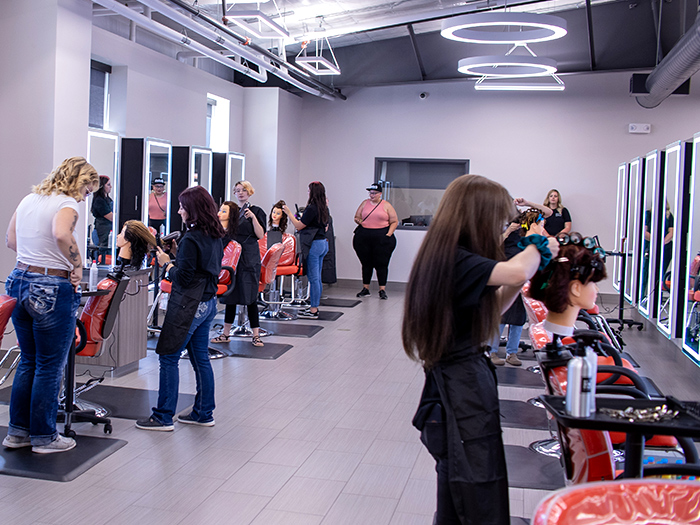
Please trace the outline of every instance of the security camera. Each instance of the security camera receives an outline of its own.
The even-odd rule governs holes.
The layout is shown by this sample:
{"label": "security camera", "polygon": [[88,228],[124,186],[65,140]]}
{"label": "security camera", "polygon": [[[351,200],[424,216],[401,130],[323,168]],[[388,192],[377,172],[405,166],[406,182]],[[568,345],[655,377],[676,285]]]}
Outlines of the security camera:
{"label": "security camera", "polygon": [[430,94],[426,92],[422,92],[419,94],[419,98],[422,100],[426,99],[429,95]]}

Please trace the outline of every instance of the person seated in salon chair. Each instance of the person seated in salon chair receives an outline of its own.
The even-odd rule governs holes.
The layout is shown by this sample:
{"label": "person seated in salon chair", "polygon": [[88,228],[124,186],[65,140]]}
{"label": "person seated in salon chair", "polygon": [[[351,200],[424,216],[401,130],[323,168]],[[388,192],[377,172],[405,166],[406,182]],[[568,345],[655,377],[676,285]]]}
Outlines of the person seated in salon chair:
{"label": "person seated in salon chair", "polygon": [[155,237],[143,223],[137,220],[128,220],[124,225],[117,237],[116,245],[118,249],[118,263],[125,268],[129,267],[133,269],[141,269],[149,251],[155,249],[157,243]]}

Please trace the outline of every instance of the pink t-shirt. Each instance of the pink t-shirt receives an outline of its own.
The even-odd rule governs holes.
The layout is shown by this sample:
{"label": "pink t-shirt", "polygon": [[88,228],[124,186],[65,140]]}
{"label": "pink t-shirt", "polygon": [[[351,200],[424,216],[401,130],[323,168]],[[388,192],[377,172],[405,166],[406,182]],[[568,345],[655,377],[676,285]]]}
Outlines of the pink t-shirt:
{"label": "pink t-shirt", "polygon": [[150,193],[149,200],[149,218],[153,220],[163,220],[166,218],[167,202],[167,192],[164,192],[161,196],[157,197],[155,193]]}
{"label": "pink t-shirt", "polygon": [[362,223],[362,227],[368,229],[379,229],[389,227],[389,215],[384,208],[384,200],[380,201],[379,205],[374,204],[368,199],[367,199],[361,213],[363,219]]}

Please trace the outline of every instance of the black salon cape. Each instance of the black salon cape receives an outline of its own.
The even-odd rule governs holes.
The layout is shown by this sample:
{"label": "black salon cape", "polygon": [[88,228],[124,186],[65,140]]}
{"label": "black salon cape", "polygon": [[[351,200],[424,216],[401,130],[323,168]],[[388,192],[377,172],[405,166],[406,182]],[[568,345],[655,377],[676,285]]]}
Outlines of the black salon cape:
{"label": "black salon cape", "polygon": [[[527,315],[522,298],[522,294],[518,294],[510,308],[504,313],[501,320],[501,324],[520,326],[524,325],[527,320]],[[517,246],[522,238],[518,230],[510,234],[506,239],[504,243],[504,249],[507,260],[521,252],[523,250]]]}
{"label": "black salon cape", "polygon": [[448,466],[450,488],[456,511],[462,523],[470,525],[510,525],[508,487],[504,448],[501,433],[497,385],[494,369],[480,345],[472,343],[470,319],[488,289],[486,284],[496,262],[476,255],[459,247],[456,261],[454,309],[455,319],[455,344],[438,364],[426,372],[426,382],[413,426],[423,431],[438,403],[443,407],[442,416],[446,442],[446,459]]}
{"label": "black salon cape", "polygon": [[221,269],[221,261],[223,257],[223,247],[222,240],[206,236],[199,230],[187,231],[180,241],[175,266],[168,272],[172,282],[172,291],[169,298],[166,313],[155,352],[160,355],[168,355],[179,351],[184,343],[200,302],[209,300],[216,294],[218,275]]}
{"label": "black salon cape", "polygon": [[[260,250],[257,237],[253,229],[252,220],[241,216],[238,223],[236,233],[233,239],[240,243],[242,248],[241,255],[236,268],[236,281],[235,288],[229,296],[221,300],[222,304],[232,305],[236,304],[247,305],[255,303],[257,300],[261,268]],[[250,209],[260,223],[265,232],[267,219],[265,213],[259,206],[251,205]]]}

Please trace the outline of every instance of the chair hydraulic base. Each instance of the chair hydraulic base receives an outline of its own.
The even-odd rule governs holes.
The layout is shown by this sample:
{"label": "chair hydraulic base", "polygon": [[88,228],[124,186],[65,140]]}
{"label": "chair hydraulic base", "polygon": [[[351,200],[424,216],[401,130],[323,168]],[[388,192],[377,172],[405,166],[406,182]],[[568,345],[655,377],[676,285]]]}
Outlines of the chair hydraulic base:
{"label": "chair hydraulic base", "polygon": [[[237,337],[253,337],[253,332],[251,328],[247,314],[247,307],[242,305],[237,305],[237,325],[233,326],[230,333],[230,336]],[[259,337],[265,337],[273,334],[272,331],[259,328]]]}
{"label": "chair hydraulic base", "polygon": [[529,445],[529,449],[540,454],[551,457],[560,458],[561,456],[561,447],[559,441],[553,438],[551,439],[540,440],[534,442]]}

